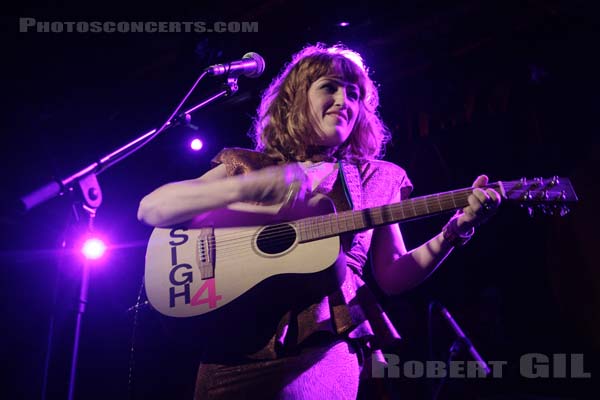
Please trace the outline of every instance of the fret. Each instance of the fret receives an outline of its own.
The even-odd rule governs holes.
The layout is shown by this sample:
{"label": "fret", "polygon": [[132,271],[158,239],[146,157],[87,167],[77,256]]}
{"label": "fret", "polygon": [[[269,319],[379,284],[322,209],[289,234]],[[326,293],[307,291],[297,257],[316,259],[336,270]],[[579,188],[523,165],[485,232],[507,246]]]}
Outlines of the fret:
{"label": "fret", "polygon": [[380,217],[379,208],[374,208],[370,209],[367,209],[366,211],[369,217],[370,223],[371,221],[370,225],[373,226],[379,225],[380,221]]}
{"label": "fret", "polygon": [[308,233],[308,231],[306,228],[306,220],[299,220],[297,226],[300,233],[300,240],[309,240],[310,236]]}
{"label": "fret", "polygon": [[394,221],[393,212],[391,205],[385,205],[381,207],[382,223],[382,224],[391,223]]}
{"label": "fret", "polygon": [[343,223],[343,230],[344,232],[348,232],[350,230],[349,227],[347,217],[345,213],[343,214],[342,214],[341,218],[340,218]]}
{"label": "fret", "polygon": [[310,230],[310,219],[306,219],[302,221],[301,222],[301,229],[300,227],[302,234],[301,236],[305,236],[306,238],[306,240],[310,240],[314,238],[311,231]]}
{"label": "fret", "polygon": [[317,235],[320,237],[324,236],[323,235],[322,225],[322,221],[323,217],[322,216],[318,216],[320,217],[317,217],[317,225],[316,223],[317,231]]}
{"label": "fret", "polygon": [[384,223],[385,221],[384,213],[383,211],[383,207],[379,207],[376,211],[377,221],[377,225],[380,225]]}
{"label": "fret", "polygon": [[302,228],[303,221],[300,220],[295,223],[292,224],[296,229],[298,233],[299,242],[300,241],[302,241],[307,239],[307,238]]}
{"label": "fret", "polygon": [[360,211],[353,215],[354,228],[356,229],[360,229],[365,225],[364,222],[363,217],[362,210],[358,210]]}
{"label": "fret", "polygon": [[404,206],[403,203],[400,203],[397,208],[401,211],[402,215],[402,219],[405,219],[406,217],[404,210]]}
{"label": "fret", "polygon": [[295,225],[299,233],[299,239],[300,241],[307,240],[307,236],[305,233],[304,228],[303,230],[304,221],[300,220]]}
{"label": "fret", "polygon": [[335,217],[336,227],[334,231],[340,233],[345,232],[344,223],[343,218],[338,214],[336,214]]}
{"label": "fret", "polygon": [[304,230],[306,234],[307,237],[311,239],[314,239],[314,235],[312,234],[311,225],[312,218],[308,218],[304,220]]}
{"label": "fret", "polygon": [[440,212],[444,210],[444,209],[441,203],[439,194],[438,194],[434,195],[434,196],[437,201],[438,208]]}
{"label": "fret", "polygon": [[307,241],[309,237],[312,238],[312,236],[310,233],[310,227],[309,229],[310,220],[311,219],[307,218],[300,221],[299,221],[301,224],[301,228],[300,228],[303,235],[307,237]]}
{"label": "fret", "polygon": [[334,226],[336,215],[334,214],[332,215],[330,215],[328,219],[329,219],[329,234],[332,235],[338,231],[339,231],[337,224]]}
{"label": "fret", "polygon": [[426,213],[430,213],[429,207],[428,204],[429,202],[427,198],[424,199],[424,204],[426,212]]}

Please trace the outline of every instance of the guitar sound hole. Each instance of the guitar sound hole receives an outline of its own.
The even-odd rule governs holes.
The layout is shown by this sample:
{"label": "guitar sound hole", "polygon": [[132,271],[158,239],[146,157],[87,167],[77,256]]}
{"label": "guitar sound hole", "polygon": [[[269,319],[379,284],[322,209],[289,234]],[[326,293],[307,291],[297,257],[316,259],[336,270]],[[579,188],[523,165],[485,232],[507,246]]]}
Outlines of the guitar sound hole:
{"label": "guitar sound hole", "polygon": [[257,246],[259,250],[267,254],[276,254],[284,252],[292,246],[296,239],[296,233],[292,226],[285,224],[281,224],[279,225],[269,226],[262,230],[258,236],[257,241]]}

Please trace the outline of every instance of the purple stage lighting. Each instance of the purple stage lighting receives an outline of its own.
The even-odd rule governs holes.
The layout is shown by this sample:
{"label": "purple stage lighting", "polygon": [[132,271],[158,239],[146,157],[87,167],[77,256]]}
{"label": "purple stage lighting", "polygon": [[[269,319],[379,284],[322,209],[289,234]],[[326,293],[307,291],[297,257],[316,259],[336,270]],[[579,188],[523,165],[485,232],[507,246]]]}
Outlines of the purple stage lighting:
{"label": "purple stage lighting", "polygon": [[106,250],[106,246],[102,240],[97,238],[90,238],[86,240],[81,249],[82,254],[88,259],[92,260],[96,260],[101,258],[104,254]]}
{"label": "purple stage lighting", "polygon": [[341,21],[343,22],[339,22],[338,25],[340,27],[346,27],[350,25],[350,23],[346,21]]}
{"label": "purple stage lighting", "polygon": [[201,150],[203,146],[203,142],[200,139],[196,138],[190,142],[190,146],[192,150],[197,151]]}

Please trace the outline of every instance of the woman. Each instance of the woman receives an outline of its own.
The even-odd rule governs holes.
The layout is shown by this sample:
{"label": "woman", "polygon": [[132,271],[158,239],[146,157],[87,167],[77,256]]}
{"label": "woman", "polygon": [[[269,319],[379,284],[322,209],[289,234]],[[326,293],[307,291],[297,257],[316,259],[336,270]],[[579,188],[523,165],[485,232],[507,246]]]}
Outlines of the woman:
{"label": "woman", "polygon": [[[376,113],[379,103],[377,90],[358,54],[341,46],[327,47],[319,45],[306,47],[297,54],[265,92],[254,125],[255,151],[240,149],[225,149],[213,159],[216,166],[198,179],[172,183],[157,189],[141,201],[138,218],[149,225],[163,227],[192,220],[204,212],[229,206],[235,203],[283,204],[281,211],[299,209],[317,194],[330,196],[337,210],[359,209],[398,202],[408,197],[413,187],[404,170],[393,164],[379,160],[390,134]],[[342,235],[341,243],[346,262],[346,275],[340,287],[309,304],[291,308],[281,315],[277,323],[266,327],[269,340],[261,342],[260,349],[249,354],[227,354],[227,342],[222,347],[223,359],[207,356],[199,369],[196,398],[237,398],[257,395],[263,398],[327,398],[356,399],[360,371],[369,367],[372,358],[381,358],[381,349],[400,337],[361,278],[369,249],[372,255],[372,272],[375,281],[383,292],[390,295],[398,294],[423,282],[454,248],[467,242],[477,226],[494,213],[500,202],[500,196],[493,189],[479,189],[487,184],[487,176],[476,178],[468,206],[454,216],[441,232],[426,243],[410,251],[406,250],[398,223],[355,234]]]}

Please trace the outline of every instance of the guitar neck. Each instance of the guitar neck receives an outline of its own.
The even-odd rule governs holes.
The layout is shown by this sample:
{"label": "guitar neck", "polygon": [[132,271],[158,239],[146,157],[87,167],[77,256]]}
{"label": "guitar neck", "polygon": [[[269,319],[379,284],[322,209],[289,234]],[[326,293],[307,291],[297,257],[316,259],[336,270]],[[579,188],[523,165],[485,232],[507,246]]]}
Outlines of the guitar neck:
{"label": "guitar neck", "polygon": [[[468,205],[468,198],[474,188],[466,188],[457,190],[408,199],[398,203],[358,210],[351,210],[333,214],[305,218],[295,221],[295,225],[299,233],[299,241],[302,243],[339,235],[343,233],[361,231],[395,223],[413,220],[463,208]],[[504,188],[502,182],[485,185],[504,195]]]}

